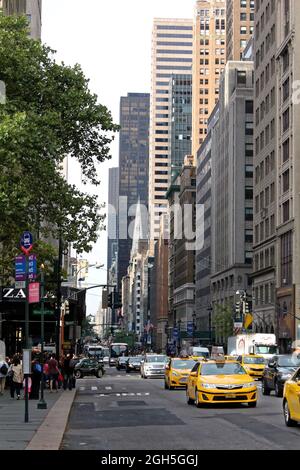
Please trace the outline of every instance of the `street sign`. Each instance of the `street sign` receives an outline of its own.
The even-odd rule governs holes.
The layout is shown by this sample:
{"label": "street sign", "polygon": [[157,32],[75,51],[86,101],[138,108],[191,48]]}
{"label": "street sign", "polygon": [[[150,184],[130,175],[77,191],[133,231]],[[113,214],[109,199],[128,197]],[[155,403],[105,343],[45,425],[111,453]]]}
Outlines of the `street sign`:
{"label": "street sign", "polygon": [[19,281],[15,282],[15,289],[25,289],[26,287],[26,281]]}
{"label": "street sign", "polygon": [[26,277],[26,257],[22,255],[15,257],[15,280],[18,281],[25,281]]}
{"label": "street sign", "polygon": [[[53,315],[55,314],[54,310],[52,310],[44,309],[44,315]],[[40,315],[42,314],[42,310],[40,309],[34,309],[33,311],[33,315]]]}
{"label": "street sign", "polygon": [[189,337],[192,337],[193,335],[193,322],[189,321],[188,323],[187,321],[187,333]]}
{"label": "street sign", "polygon": [[40,283],[30,283],[28,289],[28,298],[29,304],[35,303],[39,303],[40,301]]}
{"label": "street sign", "polygon": [[31,280],[35,280],[37,276],[37,258],[35,254],[33,254],[29,256],[28,261],[28,279]]}
{"label": "street sign", "polygon": [[20,242],[21,248],[24,253],[28,256],[28,255],[32,248],[33,244],[33,238],[32,234],[28,231],[24,231],[26,232],[23,232]]}

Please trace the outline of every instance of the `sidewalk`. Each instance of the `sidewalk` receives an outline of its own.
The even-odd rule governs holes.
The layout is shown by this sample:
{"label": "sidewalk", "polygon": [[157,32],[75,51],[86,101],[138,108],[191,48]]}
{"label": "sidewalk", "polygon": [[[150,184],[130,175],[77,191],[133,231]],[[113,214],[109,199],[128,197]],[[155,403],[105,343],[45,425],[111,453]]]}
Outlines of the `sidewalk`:
{"label": "sidewalk", "polygon": [[[48,449],[49,444],[49,440],[53,440],[52,449],[59,448],[60,442],[58,442],[60,434],[63,435],[70,410],[76,394],[76,390],[68,391],[70,390],[63,391],[62,389],[57,392],[50,393],[47,389],[44,393],[44,398],[48,407],[45,411],[37,409],[38,400],[29,400],[29,423],[24,423],[25,409],[25,399],[11,399],[9,390],[5,390],[5,394],[0,397],[0,450],[25,450],[28,446],[28,449]],[[53,432],[57,436],[55,440],[52,439]]]}

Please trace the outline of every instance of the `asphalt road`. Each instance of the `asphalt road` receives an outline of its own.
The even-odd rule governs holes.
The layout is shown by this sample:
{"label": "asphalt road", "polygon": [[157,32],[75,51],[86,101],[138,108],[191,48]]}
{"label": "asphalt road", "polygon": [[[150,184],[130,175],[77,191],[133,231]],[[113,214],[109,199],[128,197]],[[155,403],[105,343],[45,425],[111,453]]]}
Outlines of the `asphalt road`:
{"label": "asphalt road", "polygon": [[300,426],[295,428],[287,428],[284,423],[282,408],[282,399],[274,396],[265,397],[260,394],[257,408],[251,409],[244,405],[216,405],[200,409],[186,404],[185,390],[164,390],[164,379],[141,379],[137,373],[127,374],[110,367],[102,379],[88,377],[77,381],[78,392],[71,411],[69,421],[62,445],[62,450],[206,450],[214,449],[223,450],[267,450],[300,449]]}

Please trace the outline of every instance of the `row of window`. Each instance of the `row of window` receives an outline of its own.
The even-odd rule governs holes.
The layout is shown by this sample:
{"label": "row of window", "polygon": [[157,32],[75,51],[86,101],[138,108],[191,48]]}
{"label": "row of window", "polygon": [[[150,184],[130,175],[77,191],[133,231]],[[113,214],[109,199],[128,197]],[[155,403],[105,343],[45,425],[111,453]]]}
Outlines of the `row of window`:
{"label": "row of window", "polygon": [[264,180],[264,178],[268,176],[270,172],[274,170],[275,168],[275,152],[273,151],[265,158],[266,159],[259,164],[261,165],[257,165],[255,169],[255,183],[258,184],[259,182]]}
{"label": "row of window", "polygon": [[255,143],[255,147],[256,155],[266,147],[275,136],[275,119],[272,119],[271,123],[266,126],[265,131],[264,129],[256,139]]}
{"label": "row of window", "polygon": [[270,304],[274,304],[275,300],[275,287],[273,283],[268,283],[270,284],[265,284],[255,288],[254,293],[253,299],[254,305],[260,306],[261,305]]}
{"label": "row of window", "polygon": [[[262,12],[261,13],[260,21],[257,23],[262,23],[264,27],[268,22],[269,21],[271,16],[275,11],[275,4],[276,0],[270,0],[267,4],[265,10]],[[255,9],[256,13],[258,13],[262,5],[264,0],[255,0]]]}
{"label": "row of window", "polygon": [[267,239],[275,234],[275,215],[271,215],[271,217],[266,219],[255,226],[255,243],[257,244],[264,241],[266,239]]}
{"label": "row of window", "polygon": [[254,271],[258,271],[264,269],[270,268],[275,266],[275,247],[273,246],[271,247],[261,251],[257,254],[255,254],[254,259]]}
{"label": "row of window", "polygon": [[266,66],[264,72],[263,70],[260,76],[256,81],[255,89],[256,93],[256,97],[258,97],[260,93],[264,90],[265,86],[267,86],[269,82],[271,77],[275,74],[275,56],[273,56],[270,61]]}
{"label": "row of window", "polygon": [[261,103],[260,105],[261,106],[256,109],[256,125],[257,125],[264,119],[275,104],[275,87],[273,87],[270,92]]}

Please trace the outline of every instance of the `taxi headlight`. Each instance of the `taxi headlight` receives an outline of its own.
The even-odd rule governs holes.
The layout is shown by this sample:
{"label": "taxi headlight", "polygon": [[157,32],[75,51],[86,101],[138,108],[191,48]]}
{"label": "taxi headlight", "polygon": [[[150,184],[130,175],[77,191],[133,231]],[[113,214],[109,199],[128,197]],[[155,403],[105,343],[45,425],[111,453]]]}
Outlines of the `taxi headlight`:
{"label": "taxi headlight", "polygon": [[216,384],[212,384],[204,383],[206,384],[201,384],[201,387],[204,388],[209,389],[213,389],[217,388],[217,385]]}
{"label": "taxi headlight", "polygon": [[256,386],[256,383],[254,382],[250,382],[245,384],[244,383],[243,388],[250,388]]}

